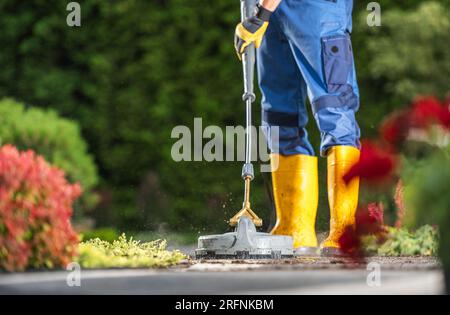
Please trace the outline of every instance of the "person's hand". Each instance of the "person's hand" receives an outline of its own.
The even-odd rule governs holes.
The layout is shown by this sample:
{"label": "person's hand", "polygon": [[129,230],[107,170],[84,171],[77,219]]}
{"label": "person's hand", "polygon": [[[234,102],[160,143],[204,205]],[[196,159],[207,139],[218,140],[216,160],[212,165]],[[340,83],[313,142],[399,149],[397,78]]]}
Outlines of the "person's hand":
{"label": "person's hand", "polygon": [[235,49],[239,59],[240,59],[246,48],[254,42],[256,49],[260,46],[265,32],[268,26],[269,22],[270,16],[273,13],[259,5],[258,5],[254,16],[248,18],[236,26],[235,35]]}

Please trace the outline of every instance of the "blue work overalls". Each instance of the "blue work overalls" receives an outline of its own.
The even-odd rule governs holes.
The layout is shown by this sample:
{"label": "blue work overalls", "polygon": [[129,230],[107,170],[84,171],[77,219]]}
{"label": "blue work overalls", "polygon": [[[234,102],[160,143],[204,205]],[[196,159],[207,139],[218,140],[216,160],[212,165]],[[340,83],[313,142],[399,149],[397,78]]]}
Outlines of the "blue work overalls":
{"label": "blue work overalls", "polygon": [[[352,18],[353,0],[283,0],[271,17],[268,28],[261,45],[257,51],[257,63],[259,84],[262,94],[262,124],[265,130],[271,152],[286,155],[302,154],[314,156],[314,151],[308,139],[308,134],[305,128],[308,118],[305,102],[307,95],[312,106],[312,111],[321,135],[320,153],[324,155],[329,147],[337,145],[347,145],[359,148],[360,129],[355,119],[355,114],[359,106],[359,95],[350,36],[352,28]],[[279,144],[275,139],[275,133],[270,131],[274,125],[279,127]]]}

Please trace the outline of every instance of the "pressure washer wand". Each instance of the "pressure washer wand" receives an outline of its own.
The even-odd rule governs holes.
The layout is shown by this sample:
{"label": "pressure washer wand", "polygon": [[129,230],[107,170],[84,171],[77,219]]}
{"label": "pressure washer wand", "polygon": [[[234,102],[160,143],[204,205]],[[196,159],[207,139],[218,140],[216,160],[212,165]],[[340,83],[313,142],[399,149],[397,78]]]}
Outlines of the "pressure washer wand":
{"label": "pressure washer wand", "polygon": [[[245,150],[245,163],[242,169],[242,177],[245,183],[244,192],[244,198],[243,207],[229,222],[231,226],[236,226],[240,217],[245,216],[249,217],[257,227],[262,225],[262,220],[250,209],[250,184],[254,177],[254,171],[252,163],[252,104],[255,100],[255,96],[253,87],[255,60],[255,49],[254,44],[250,44],[246,49],[242,56],[243,79],[244,83],[244,93],[242,97],[246,107],[246,127]],[[243,21],[248,17],[253,15],[256,6],[257,0],[241,0],[241,20]]]}

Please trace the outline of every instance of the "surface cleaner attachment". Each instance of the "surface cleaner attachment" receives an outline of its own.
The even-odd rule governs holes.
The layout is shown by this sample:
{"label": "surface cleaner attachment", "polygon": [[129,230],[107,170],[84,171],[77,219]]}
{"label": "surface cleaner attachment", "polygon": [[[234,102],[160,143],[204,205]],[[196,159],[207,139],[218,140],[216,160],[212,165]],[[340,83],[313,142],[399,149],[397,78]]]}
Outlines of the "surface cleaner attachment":
{"label": "surface cleaner attachment", "polygon": [[[244,89],[243,100],[246,105],[246,132],[245,155],[245,163],[242,169],[242,178],[245,184],[243,208],[229,220],[230,226],[235,227],[235,231],[219,235],[213,235],[201,236],[198,240],[198,247],[196,254],[196,259],[276,259],[293,257],[294,253],[293,248],[293,239],[289,236],[273,235],[256,231],[256,226],[262,226],[262,221],[250,207],[250,184],[254,177],[254,171],[251,163],[252,141],[251,130],[252,132],[252,102],[256,99],[253,90],[253,83],[255,59],[255,49],[253,44],[247,47],[242,57],[244,84]],[[256,0],[241,0],[241,19],[243,20],[252,15],[256,6]]]}
{"label": "surface cleaner attachment", "polygon": [[293,257],[293,241],[291,237],[287,236],[272,235],[268,233],[257,232],[254,223],[246,216],[242,216],[239,220],[234,232],[217,235],[201,236],[198,240],[198,248],[196,251],[196,259],[274,259],[289,258]]}

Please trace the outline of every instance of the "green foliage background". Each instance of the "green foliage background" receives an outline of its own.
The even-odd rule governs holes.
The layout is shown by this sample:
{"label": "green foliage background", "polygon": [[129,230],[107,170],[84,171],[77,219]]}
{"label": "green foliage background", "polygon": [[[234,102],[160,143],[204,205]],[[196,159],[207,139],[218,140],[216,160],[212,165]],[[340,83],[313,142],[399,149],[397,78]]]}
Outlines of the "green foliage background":
{"label": "green foliage background", "polygon": [[435,224],[439,227],[440,243],[439,250],[442,261],[447,270],[450,268],[450,253],[448,249],[450,248],[450,214],[449,210],[450,198],[450,144],[444,147],[427,152],[423,149],[421,159],[411,159],[406,165],[403,176],[405,182],[408,183],[405,187],[405,194],[406,206],[410,209],[407,219],[407,223],[417,226],[421,224]]}
{"label": "green foliage background", "polygon": [[[232,44],[234,26],[239,19],[239,2],[235,0],[131,0],[115,1],[87,0],[79,1],[82,8],[82,26],[71,28],[66,25],[66,6],[69,1],[26,1],[0,0],[0,68],[0,96],[13,97],[28,104],[56,109],[61,115],[77,120],[95,158],[101,178],[100,189],[102,200],[94,215],[98,225],[132,229],[223,230],[225,226],[224,221],[241,207],[242,184],[240,180],[240,163],[220,162],[172,162],[170,150],[174,140],[170,137],[172,128],[178,124],[192,126],[194,117],[202,117],[204,125],[234,125],[243,123],[244,111],[241,99],[242,89],[240,64],[235,57]],[[355,2],[353,39],[362,97],[359,119],[364,136],[372,135],[383,116],[397,106],[405,103],[417,93],[432,93],[442,96],[447,92],[450,63],[448,45],[450,41],[449,0],[434,2],[413,0],[381,1],[383,27],[371,28],[366,25],[366,1]],[[269,218],[271,209],[261,174],[257,174],[252,197],[254,209],[265,218]],[[319,228],[325,230],[328,217],[323,160],[321,161],[321,194]],[[313,143],[318,146],[318,134],[312,121],[309,126]],[[259,108],[255,108],[255,117],[259,117]]]}

